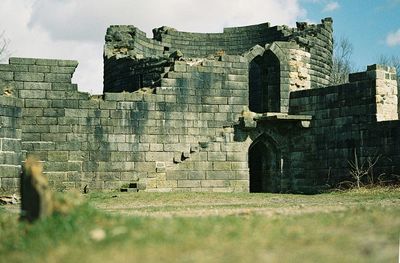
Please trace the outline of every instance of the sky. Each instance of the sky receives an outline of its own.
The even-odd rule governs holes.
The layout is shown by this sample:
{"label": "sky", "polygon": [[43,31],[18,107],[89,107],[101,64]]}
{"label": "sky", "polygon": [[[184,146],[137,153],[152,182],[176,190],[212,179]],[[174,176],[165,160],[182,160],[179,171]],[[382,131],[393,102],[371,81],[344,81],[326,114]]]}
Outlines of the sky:
{"label": "sky", "polygon": [[79,60],[79,65],[74,75],[73,82],[79,84],[79,90],[95,94],[102,94],[102,58],[105,32],[109,25],[122,24],[134,25],[147,33],[147,37],[152,38],[151,29],[165,25],[173,27],[181,31],[202,32],[222,32],[223,27],[248,25],[269,22],[273,25],[284,25],[295,26],[296,21],[305,21],[311,23],[320,23],[321,19],[327,17],[333,17],[335,39],[346,38],[353,44],[354,49],[352,59],[357,70],[365,70],[366,66],[377,62],[381,55],[391,56],[395,55],[400,56],[400,0],[249,0],[170,0],[166,1],[154,0],[116,0],[110,1],[88,0],[0,0],[0,35],[2,31],[9,40],[9,51],[13,57],[36,57]]}

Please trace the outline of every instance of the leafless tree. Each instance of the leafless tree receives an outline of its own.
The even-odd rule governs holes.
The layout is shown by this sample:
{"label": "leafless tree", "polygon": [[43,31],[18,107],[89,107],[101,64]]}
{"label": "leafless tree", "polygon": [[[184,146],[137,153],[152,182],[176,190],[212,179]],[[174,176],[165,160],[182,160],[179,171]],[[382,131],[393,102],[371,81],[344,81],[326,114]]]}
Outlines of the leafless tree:
{"label": "leafless tree", "polygon": [[378,63],[381,64],[390,66],[396,68],[397,76],[397,80],[399,88],[400,86],[400,56],[396,55],[389,56],[381,55],[378,60]]}
{"label": "leafless tree", "polygon": [[6,36],[4,31],[3,30],[0,34],[0,62],[4,61],[10,54],[9,51],[9,45],[10,41]]}
{"label": "leafless tree", "polygon": [[350,172],[349,170],[351,177],[355,180],[354,184],[356,188],[360,188],[362,185],[362,181],[364,176],[367,176],[368,183],[372,186],[375,182],[374,173],[373,169],[376,164],[379,160],[381,156],[382,155],[375,155],[371,157],[365,158],[362,160],[358,157],[356,149],[354,149],[354,160],[348,161],[348,162],[350,166]]}
{"label": "leafless tree", "polygon": [[351,61],[351,57],[353,53],[353,46],[351,42],[345,37],[341,37],[341,38],[333,40],[333,63],[331,77],[331,85],[335,85],[342,84],[348,82],[348,75],[353,69],[352,63]]}

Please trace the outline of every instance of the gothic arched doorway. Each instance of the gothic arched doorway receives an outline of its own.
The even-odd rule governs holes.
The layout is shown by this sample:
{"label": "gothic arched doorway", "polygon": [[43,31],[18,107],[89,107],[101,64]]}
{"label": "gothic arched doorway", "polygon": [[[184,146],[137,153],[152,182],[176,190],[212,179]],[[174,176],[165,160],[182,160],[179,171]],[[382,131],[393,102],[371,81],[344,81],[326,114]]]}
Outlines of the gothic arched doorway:
{"label": "gothic arched doorway", "polygon": [[280,112],[280,62],[278,58],[271,50],[267,50],[263,56],[258,56],[251,61],[249,67],[249,109],[254,112],[260,113],[271,112]]}
{"label": "gothic arched doorway", "polygon": [[266,138],[261,138],[256,141],[250,146],[248,160],[249,160],[250,178],[250,192],[256,193],[265,192],[275,193],[280,192],[280,181],[281,177],[280,166],[281,158],[279,150],[275,147],[274,143]]}

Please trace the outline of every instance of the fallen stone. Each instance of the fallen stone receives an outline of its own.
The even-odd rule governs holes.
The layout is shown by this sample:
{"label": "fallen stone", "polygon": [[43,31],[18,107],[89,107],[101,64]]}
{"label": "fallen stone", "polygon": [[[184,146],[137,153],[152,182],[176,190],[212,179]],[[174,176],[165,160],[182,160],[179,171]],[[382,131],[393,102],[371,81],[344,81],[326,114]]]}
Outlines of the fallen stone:
{"label": "fallen stone", "polygon": [[15,204],[17,204],[19,202],[19,198],[14,194],[10,196],[0,196],[0,205]]}
{"label": "fallen stone", "polygon": [[91,230],[89,234],[90,238],[94,241],[100,241],[106,238],[106,233],[103,229],[99,228],[98,228]]}
{"label": "fallen stone", "polygon": [[175,60],[181,60],[182,56],[183,58],[183,53],[179,50],[177,50],[171,54],[170,57],[171,58]]}

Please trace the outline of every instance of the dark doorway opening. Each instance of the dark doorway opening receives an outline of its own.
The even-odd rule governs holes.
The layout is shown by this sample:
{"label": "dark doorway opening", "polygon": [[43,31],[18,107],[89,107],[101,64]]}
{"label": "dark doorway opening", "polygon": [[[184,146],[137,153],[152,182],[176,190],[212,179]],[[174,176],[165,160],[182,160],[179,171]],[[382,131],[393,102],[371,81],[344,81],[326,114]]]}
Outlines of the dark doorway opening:
{"label": "dark doorway opening", "polygon": [[280,112],[280,62],[276,55],[268,49],[263,56],[258,56],[251,61],[249,67],[249,109],[254,112],[260,113],[271,112]]}
{"label": "dark doorway opening", "polygon": [[274,193],[280,192],[280,173],[280,164],[281,160],[280,155],[278,151],[274,145],[266,140],[259,140],[251,145],[249,151],[249,156],[250,182],[250,192],[255,193],[267,192]]}

